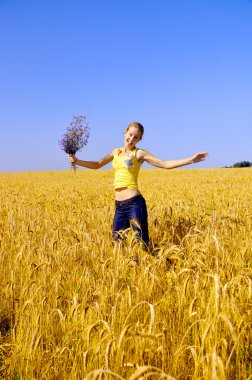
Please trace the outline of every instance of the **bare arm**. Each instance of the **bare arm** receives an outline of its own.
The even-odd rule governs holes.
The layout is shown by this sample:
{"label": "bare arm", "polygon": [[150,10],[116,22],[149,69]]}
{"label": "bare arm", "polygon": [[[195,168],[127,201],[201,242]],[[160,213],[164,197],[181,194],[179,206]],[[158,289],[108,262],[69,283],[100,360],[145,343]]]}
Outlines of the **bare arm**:
{"label": "bare arm", "polygon": [[153,166],[166,169],[171,169],[191,164],[203,161],[207,158],[208,154],[207,152],[201,152],[197,153],[191,157],[181,159],[166,161],[167,160],[162,160],[148,152],[144,150],[139,150],[138,159],[140,159],[144,162],[146,162]]}
{"label": "bare arm", "polygon": [[102,158],[98,161],[86,161],[80,160],[76,157],[72,155],[68,155],[69,161],[72,163],[76,164],[76,165],[91,169],[98,169],[106,165],[112,161],[113,159],[113,151],[106,156]]}

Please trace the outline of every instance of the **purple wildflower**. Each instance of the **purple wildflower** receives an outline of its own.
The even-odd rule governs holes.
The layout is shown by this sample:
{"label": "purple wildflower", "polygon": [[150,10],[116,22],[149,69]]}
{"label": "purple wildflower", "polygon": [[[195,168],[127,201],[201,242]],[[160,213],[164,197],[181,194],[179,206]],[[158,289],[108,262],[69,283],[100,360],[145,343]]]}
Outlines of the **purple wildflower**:
{"label": "purple wildflower", "polygon": [[[67,128],[67,131],[63,136],[61,140],[59,140],[59,144],[60,148],[68,154],[74,155],[88,143],[89,135],[89,128],[86,116],[81,115],[79,116],[73,116],[73,118],[71,122]],[[73,165],[73,166],[75,170],[75,166]]]}

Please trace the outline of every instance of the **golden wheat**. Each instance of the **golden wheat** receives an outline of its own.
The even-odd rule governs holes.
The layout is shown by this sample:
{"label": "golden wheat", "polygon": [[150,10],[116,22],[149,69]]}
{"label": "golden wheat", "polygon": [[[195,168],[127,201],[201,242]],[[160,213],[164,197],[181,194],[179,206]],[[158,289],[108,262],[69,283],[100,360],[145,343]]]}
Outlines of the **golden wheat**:
{"label": "golden wheat", "polygon": [[192,169],[168,171],[145,169],[140,176],[140,188],[148,204],[150,236],[153,248],[152,254],[145,252],[136,242],[133,231],[128,231],[126,243],[113,245],[111,241],[111,227],[114,210],[112,187],[113,173],[109,170],[94,171],[78,170],[75,176],[73,172],[1,173],[0,178],[0,293],[0,377],[7,380],[110,379],[213,379],[228,380],[252,379],[252,238],[252,205],[251,198],[252,182],[251,169]]}

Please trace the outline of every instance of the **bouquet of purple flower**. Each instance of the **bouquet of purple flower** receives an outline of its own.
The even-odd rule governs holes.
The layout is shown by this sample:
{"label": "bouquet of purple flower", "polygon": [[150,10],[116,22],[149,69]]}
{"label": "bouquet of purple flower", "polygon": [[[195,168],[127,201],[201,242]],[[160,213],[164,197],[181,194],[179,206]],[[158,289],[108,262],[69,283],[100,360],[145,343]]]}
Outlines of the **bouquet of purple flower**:
{"label": "bouquet of purple flower", "polygon": [[[61,140],[59,140],[59,145],[62,150],[71,155],[75,155],[77,151],[83,148],[88,143],[89,135],[89,128],[86,116],[81,115],[79,116],[74,116],[71,122],[67,128],[67,132],[63,136]],[[76,165],[72,164],[74,171],[76,171]]]}

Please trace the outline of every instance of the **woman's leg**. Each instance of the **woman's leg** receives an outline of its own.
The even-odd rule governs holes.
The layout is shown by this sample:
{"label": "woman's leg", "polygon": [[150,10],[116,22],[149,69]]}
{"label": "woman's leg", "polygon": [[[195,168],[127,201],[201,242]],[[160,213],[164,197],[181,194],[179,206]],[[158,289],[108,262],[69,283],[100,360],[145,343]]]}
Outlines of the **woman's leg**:
{"label": "woman's leg", "polygon": [[148,215],[147,208],[145,200],[142,196],[137,196],[135,201],[132,202],[129,206],[127,212],[128,210],[128,217],[130,220],[133,228],[137,235],[137,237],[140,241],[144,242],[146,247],[148,247],[149,243],[148,222]]}
{"label": "woman's leg", "polygon": [[125,207],[123,203],[119,201],[120,202],[116,202],[116,207],[113,224],[113,235],[112,233],[113,240],[116,240],[121,239],[121,232],[125,230],[130,227],[130,224]]}

